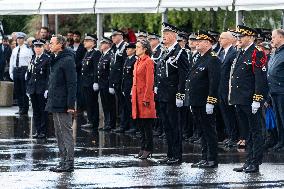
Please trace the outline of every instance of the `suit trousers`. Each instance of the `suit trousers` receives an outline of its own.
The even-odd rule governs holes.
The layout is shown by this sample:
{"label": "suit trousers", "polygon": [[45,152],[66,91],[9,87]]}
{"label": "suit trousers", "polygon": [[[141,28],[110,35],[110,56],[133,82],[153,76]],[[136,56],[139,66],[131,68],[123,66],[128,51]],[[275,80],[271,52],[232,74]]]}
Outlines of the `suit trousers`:
{"label": "suit trousers", "polygon": [[284,146],[284,94],[271,94],[272,98],[273,108],[275,113],[276,121],[278,136],[278,144]]}
{"label": "suit trousers", "polygon": [[33,114],[33,124],[36,129],[36,132],[39,134],[46,134],[48,123],[48,112],[45,111],[46,101],[45,97],[44,99],[44,94],[37,94],[33,93],[35,94],[30,94],[31,102],[32,102]]}
{"label": "suit trousers", "polygon": [[127,128],[127,121],[128,119],[126,111],[125,113],[123,106],[124,108],[125,103],[127,103],[122,93],[121,86],[121,84],[115,84],[114,91],[115,89],[115,94],[117,99],[117,103],[119,112],[120,124],[119,123],[120,128]]}
{"label": "suit trousers", "polygon": [[166,136],[168,147],[167,157],[170,158],[182,159],[182,129],[180,125],[179,123],[178,125],[178,111],[175,102],[160,102],[160,115]]}
{"label": "suit trousers", "polygon": [[72,161],[74,161],[74,143],[72,125],[72,115],[69,113],[53,113],[54,126],[55,130],[55,134],[57,141],[59,149],[59,155],[61,159],[61,161],[67,162]]}
{"label": "suit trousers", "polygon": [[248,151],[246,159],[246,163],[250,164],[259,165],[262,163],[263,153],[263,143],[262,130],[260,122],[261,116],[261,108],[254,114],[253,115],[251,105],[236,105],[236,111],[238,115],[239,123],[240,125],[248,127],[248,135],[247,146]]}
{"label": "suit trousers", "polygon": [[213,161],[218,161],[217,156],[218,152],[217,143],[216,122],[216,117],[215,113],[211,114],[207,114],[206,111],[206,107],[204,106],[196,107],[198,106],[192,106],[192,111],[194,118],[195,116],[197,126],[201,127],[200,128],[201,136],[202,156],[202,160]]}
{"label": "suit trousers", "polygon": [[140,140],[141,142],[141,150],[149,151],[152,152],[153,150],[153,133],[152,129],[153,125],[153,119],[149,118],[138,118],[136,122],[137,124],[137,126],[141,134]]}
{"label": "suit trousers", "polygon": [[124,94],[123,97],[124,101],[123,106],[123,110],[125,118],[125,124],[120,126],[124,130],[126,130],[130,128],[136,128],[134,122],[132,118],[132,107],[131,98],[130,94]]}
{"label": "suit trousers", "polygon": [[101,100],[104,116],[104,127],[109,127],[113,129],[116,125],[116,102],[115,95],[110,94],[108,90],[109,89],[104,89],[106,90],[100,90],[100,94]]}
{"label": "suit trousers", "polygon": [[99,111],[98,94],[99,93],[98,91],[94,91],[92,86],[88,86],[90,87],[83,87],[83,92],[84,98],[87,103],[86,102],[87,115],[89,122],[92,123],[94,128],[98,128],[99,126]]}
{"label": "suit trousers", "polygon": [[14,87],[16,98],[18,101],[19,111],[22,113],[27,113],[29,108],[29,99],[27,95],[26,94],[26,88],[25,75],[27,71],[27,67],[17,67],[19,68],[14,68],[13,73]]}

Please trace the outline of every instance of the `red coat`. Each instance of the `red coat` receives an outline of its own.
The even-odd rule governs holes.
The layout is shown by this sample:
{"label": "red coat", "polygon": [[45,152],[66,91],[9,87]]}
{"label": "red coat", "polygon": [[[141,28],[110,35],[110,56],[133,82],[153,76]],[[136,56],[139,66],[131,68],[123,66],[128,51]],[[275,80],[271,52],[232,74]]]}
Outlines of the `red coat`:
{"label": "red coat", "polygon": [[[137,60],[134,66],[133,76],[132,95],[132,115],[133,119],[142,118],[156,118],[156,111],[155,106],[153,86],[154,84],[154,63],[152,59],[147,55],[145,55]],[[148,107],[144,106],[143,102],[149,102],[150,104]]]}

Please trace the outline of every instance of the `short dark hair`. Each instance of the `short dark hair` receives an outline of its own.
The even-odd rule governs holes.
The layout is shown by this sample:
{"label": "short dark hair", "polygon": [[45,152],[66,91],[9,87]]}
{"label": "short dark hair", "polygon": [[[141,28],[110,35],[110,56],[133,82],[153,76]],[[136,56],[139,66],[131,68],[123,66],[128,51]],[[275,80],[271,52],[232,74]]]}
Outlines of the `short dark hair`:
{"label": "short dark hair", "polygon": [[49,28],[45,26],[43,26],[39,29],[43,29],[47,31],[48,32],[49,32]]}
{"label": "short dark hair", "polygon": [[75,32],[72,34],[80,36],[81,38],[81,32],[77,31],[73,31]]}
{"label": "short dark hair", "polygon": [[137,42],[138,44],[138,42],[142,44],[142,47],[146,49],[145,54],[151,56],[152,52],[151,48],[150,43],[149,41],[145,39],[140,39],[142,40],[138,40]]}

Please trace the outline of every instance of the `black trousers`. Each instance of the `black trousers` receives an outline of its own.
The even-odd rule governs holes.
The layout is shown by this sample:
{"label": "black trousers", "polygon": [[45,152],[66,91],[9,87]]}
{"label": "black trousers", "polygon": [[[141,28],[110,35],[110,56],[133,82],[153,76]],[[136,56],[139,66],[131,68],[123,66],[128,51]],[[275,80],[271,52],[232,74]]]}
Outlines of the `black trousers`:
{"label": "black trousers", "polygon": [[168,145],[168,148],[167,157],[170,158],[182,159],[182,138],[181,133],[182,129],[181,128],[179,123],[178,125],[178,111],[175,102],[160,102],[160,114],[162,122],[165,132]]}
{"label": "black trousers", "polygon": [[229,105],[227,100],[223,98],[220,98],[219,104],[220,112],[221,112],[225,127],[226,134],[229,139],[233,140],[237,140],[238,138],[237,120],[236,115],[235,107],[233,105]]}
{"label": "black trousers", "polygon": [[196,124],[200,127],[201,135],[202,155],[202,160],[213,161],[218,161],[217,156],[218,151],[217,144],[216,121],[216,117],[215,113],[211,114],[207,114],[206,111],[206,107],[204,106],[199,107],[195,106],[192,106],[192,112],[194,116],[196,119]]}
{"label": "black trousers", "polygon": [[98,95],[98,91],[94,91],[92,86],[88,86],[90,87],[83,87],[83,90],[82,90],[84,97],[85,101],[89,103],[86,103],[87,115],[89,122],[92,123],[95,128],[98,128],[99,124],[99,110]]}
{"label": "black trousers", "polygon": [[46,134],[48,123],[48,112],[45,111],[46,101],[45,97],[44,99],[44,94],[30,94],[31,102],[32,102],[33,114],[33,124],[36,129],[36,132],[39,134]]}
{"label": "black trousers", "polygon": [[108,90],[109,89],[104,89],[106,90],[100,90],[100,94],[101,100],[104,116],[104,127],[108,127],[115,128],[116,124],[116,102],[115,95],[110,94]]}
{"label": "black trousers", "polygon": [[76,95],[77,103],[77,111],[78,113],[82,113],[83,115],[83,112],[86,108],[85,98],[82,92],[83,92],[83,89],[81,76],[81,72],[80,72],[78,73],[77,74],[77,91]]}
{"label": "black trousers", "polygon": [[14,68],[13,73],[14,87],[16,98],[18,101],[19,111],[22,113],[27,113],[29,108],[29,99],[27,95],[26,94],[26,88],[25,75],[27,71],[27,67],[17,67],[19,68]]}
{"label": "black trousers", "polygon": [[249,132],[248,133],[248,141],[247,139],[248,152],[246,160],[246,163],[250,164],[259,165],[262,163],[263,153],[263,143],[262,130],[260,122],[261,116],[261,108],[255,113],[257,114],[253,114],[252,111],[251,105],[236,105],[236,111],[238,115],[239,122],[243,127],[247,127]]}
{"label": "black trousers", "polygon": [[140,140],[141,142],[141,150],[149,151],[152,152],[153,150],[153,133],[152,129],[153,123],[153,119],[149,118],[139,118],[136,120],[137,126],[141,134]]}
{"label": "black trousers", "polygon": [[119,124],[121,128],[127,128],[127,121],[128,119],[126,111],[125,113],[123,106],[124,108],[125,103],[127,103],[122,93],[121,88],[121,84],[115,84],[114,88],[116,97],[117,98],[118,108],[119,114],[120,124]]}
{"label": "black trousers", "polygon": [[125,130],[129,129],[130,128],[136,128],[136,124],[135,126],[133,119],[132,118],[132,110],[131,95],[129,94],[124,94],[123,97],[123,102],[124,100],[123,107],[123,111],[125,118],[125,124],[121,125],[121,128]]}
{"label": "black trousers", "polygon": [[189,116],[189,108],[184,106],[179,108],[178,109],[178,119],[180,126],[181,129],[182,127],[182,135],[186,135],[184,136],[188,137],[192,135],[192,129],[191,131],[192,126],[191,123],[192,125],[191,118],[193,118]]}
{"label": "black trousers", "polygon": [[5,61],[1,62],[0,63],[0,81],[3,81],[4,79],[5,63]]}
{"label": "black trousers", "polygon": [[159,103],[161,102],[155,101],[156,113],[157,117],[158,118],[154,119],[154,127],[157,133],[158,132],[160,134],[161,134],[165,131],[164,130],[160,114],[161,114],[160,111],[160,105]]}
{"label": "black trousers", "polygon": [[284,146],[284,95],[282,94],[273,94],[272,97],[273,108],[275,113],[276,121],[278,136],[278,144]]}

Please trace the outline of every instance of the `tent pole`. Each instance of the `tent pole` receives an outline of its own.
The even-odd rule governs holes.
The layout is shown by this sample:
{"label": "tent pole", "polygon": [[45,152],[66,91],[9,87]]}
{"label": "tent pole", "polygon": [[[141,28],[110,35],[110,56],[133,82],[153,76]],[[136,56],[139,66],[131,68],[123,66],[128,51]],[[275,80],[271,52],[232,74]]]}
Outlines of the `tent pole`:
{"label": "tent pole", "polygon": [[48,16],[49,15],[46,14],[42,15],[42,27],[48,27]]}
{"label": "tent pole", "polygon": [[282,10],[281,21],[281,27],[283,30],[284,26],[284,10]]}
{"label": "tent pole", "polygon": [[243,21],[243,11],[236,11],[236,26],[239,25],[243,25],[244,24]]}
{"label": "tent pole", "polygon": [[99,13],[96,14],[97,18],[97,35],[98,41],[101,41],[101,39],[103,35],[103,14]]}
{"label": "tent pole", "polygon": [[58,32],[58,16],[59,15],[55,14],[55,33],[57,36]]}
{"label": "tent pole", "polygon": [[167,15],[168,11],[166,8],[165,12],[162,13],[162,24],[164,22],[168,22],[168,13]]}

